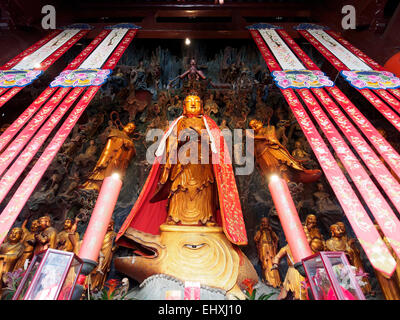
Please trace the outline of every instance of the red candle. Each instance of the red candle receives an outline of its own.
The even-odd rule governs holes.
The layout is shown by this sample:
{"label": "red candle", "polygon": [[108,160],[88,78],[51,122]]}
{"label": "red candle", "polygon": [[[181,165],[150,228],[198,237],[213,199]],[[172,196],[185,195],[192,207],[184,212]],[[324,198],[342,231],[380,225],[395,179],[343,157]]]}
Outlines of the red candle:
{"label": "red candle", "polygon": [[283,229],[287,241],[293,256],[295,264],[303,259],[313,254],[310,248],[302,225],[288,187],[286,181],[276,175],[270,176],[270,181],[268,186],[274,203]]}
{"label": "red candle", "polygon": [[122,181],[120,175],[115,173],[104,179],[92,214],[79,251],[79,257],[83,259],[88,259],[93,261],[97,261],[112,215],[115,206],[122,186]]}

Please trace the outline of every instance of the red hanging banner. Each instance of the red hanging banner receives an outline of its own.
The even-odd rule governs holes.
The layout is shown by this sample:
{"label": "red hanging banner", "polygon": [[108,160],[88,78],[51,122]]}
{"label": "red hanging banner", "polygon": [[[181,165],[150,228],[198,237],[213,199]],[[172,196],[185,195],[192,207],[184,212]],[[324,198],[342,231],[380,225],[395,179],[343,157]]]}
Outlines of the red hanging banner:
{"label": "red hanging banner", "polygon": [[[35,66],[33,70],[38,70],[45,71],[61,57],[67,51],[77,42],[84,36],[88,33],[88,30],[82,30],[73,36],[65,43],[59,48],[44,60],[40,62],[36,62],[41,66]],[[14,97],[17,93],[21,91],[25,86],[17,86],[11,88],[8,92],[0,97],[0,108],[7,102]],[[19,62],[16,63],[17,67]],[[21,61],[22,59],[18,60]]]}
{"label": "red hanging banner", "polygon": [[[353,87],[357,90],[379,111],[400,131],[400,117],[391,109],[376,96],[368,89],[360,89],[354,86]],[[338,71],[346,71],[351,70],[345,65],[344,61],[339,60],[333,53],[329,50],[307,30],[298,30],[298,32],[312,44]],[[386,100],[387,95],[383,95],[382,98],[391,105],[393,104],[393,99]],[[353,57],[360,60],[364,65],[365,58],[354,56]],[[328,35],[324,30],[318,30],[325,33]],[[348,52],[351,56],[352,52]],[[367,65],[366,68],[370,68]],[[329,41],[329,39],[326,40]]]}
{"label": "red hanging banner", "polygon": [[[391,195],[393,201],[397,203],[398,191],[399,191],[397,182],[365,141],[336,105],[322,89],[313,88],[312,90],[323,104],[332,117],[365,162],[380,184],[385,185],[384,190]],[[400,177],[400,156],[392,147],[378,132],[361,114],[346,96],[342,93],[340,89],[335,86],[325,88],[339,103],[342,106],[359,128],[367,137],[396,174]],[[279,34],[307,67],[312,70],[319,70],[318,66],[311,60],[290,36],[285,30],[277,30]]]}
{"label": "red hanging banner", "polygon": [[[29,139],[30,142],[18,157],[18,158],[6,172],[0,181],[0,203],[2,202],[9,191],[42,145],[61,119],[79,96],[84,90],[84,88],[74,88],[71,92],[50,117],[47,122],[43,125],[33,139]],[[2,173],[6,168],[3,162],[0,166]],[[70,89],[63,88],[67,93]],[[7,164],[12,163],[9,160]],[[4,154],[9,155],[5,151]]]}
{"label": "red hanging banner", "polygon": [[[48,108],[49,103],[32,119],[24,130],[13,142],[13,147],[9,146],[8,150],[11,152],[4,152],[0,157],[0,176],[13,158],[23,147],[29,140],[54,109],[63,96],[60,99],[51,103],[52,108]],[[24,126],[32,116],[43,104],[57,88],[47,88],[24,112],[0,137],[0,150],[2,150],[12,139],[22,126]],[[84,61],[89,55],[108,34],[110,30],[104,30],[69,64],[65,70],[74,69]],[[4,158],[9,160],[6,165]]]}
{"label": "red hanging banner", "polygon": [[11,60],[2,66],[1,65],[0,70],[7,70],[12,68],[13,67],[25,57],[31,54],[36,51],[45,44],[62,32],[61,30],[54,30],[54,31],[47,35],[46,37],[34,44],[30,47],[19,54]]}
{"label": "red hanging banner", "polygon": [[[282,92],[300,125],[317,158],[341,205],[364,249],[374,267],[389,275],[393,274],[395,267],[395,261],[388,251],[373,224],[341,170],[323,140],[294,93],[292,89],[281,89]],[[272,54],[266,46],[258,32],[254,30],[250,31],[264,57],[274,60]],[[310,106],[314,103],[304,96],[304,102]],[[272,65],[271,71],[277,71],[276,65]],[[303,91],[299,90],[303,95],[309,91],[305,88]]]}
{"label": "red hanging banner", "polygon": [[[9,230],[12,226],[15,220],[24,206],[50,164],[66,139],[92,99],[100,88],[100,86],[93,86],[88,88],[83,96],[57,132],[42,154],[21,184],[3,211],[0,215],[0,243],[3,242]],[[103,66],[103,69],[114,69],[119,60],[136,34],[138,30],[129,29],[126,34]]]}
{"label": "red hanging banner", "polygon": [[35,133],[62,100],[66,96],[70,89],[68,88],[61,88],[45,105],[35,116],[30,122],[20,133],[4,151],[0,156],[0,177],[9,165],[15,158],[19,153],[28,141],[32,138]]}

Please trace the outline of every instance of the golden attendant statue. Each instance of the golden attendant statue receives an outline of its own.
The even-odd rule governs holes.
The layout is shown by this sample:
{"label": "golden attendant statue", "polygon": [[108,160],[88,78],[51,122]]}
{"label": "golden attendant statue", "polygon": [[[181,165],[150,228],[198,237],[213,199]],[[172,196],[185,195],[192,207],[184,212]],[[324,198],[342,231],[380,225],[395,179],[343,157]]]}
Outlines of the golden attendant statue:
{"label": "golden attendant statue", "polygon": [[249,125],[254,131],[255,155],[257,163],[261,170],[265,178],[267,178],[272,174],[278,174],[288,182],[291,181],[307,183],[314,182],[320,178],[321,174],[321,170],[309,170],[304,168],[299,161],[294,158],[289,152],[279,141],[276,135],[276,131],[275,126],[271,125],[264,127],[262,122],[256,119],[249,121]]}
{"label": "golden attendant statue", "polygon": [[131,159],[135,156],[136,151],[133,142],[129,136],[133,133],[136,127],[134,123],[129,123],[120,130],[113,128],[108,136],[106,145],[103,150],[101,155],[96,165],[87,181],[83,184],[82,188],[88,190],[94,190],[99,191],[103,180],[108,176],[115,172],[118,172],[122,178],[123,177]]}
{"label": "golden attendant statue", "polygon": [[90,275],[91,288],[93,289],[101,290],[103,287],[109,271],[110,271],[111,262],[112,260],[113,254],[116,248],[114,245],[114,241],[116,234],[114,231],[114,222],[115,221],[111,220],[108,227],[107,233],[106,233],[100,253],[98,266]]}
{"label": "golden attendant statue", "polygon": [[17,227],[12,229],[8,236],[7,241],[0,246],[0,289],[3,285],[3,280],[5,273],[13,271],[15,265],[18,260],[22,255],[24,251],[24,246],[22,240],[23,230]]}
{"label": "golden attendant statue", "polygon": [[325,250],[324,249],[324,240],[322,234],[321,234],[319,229],[317,226],[317,219],[315,215],[311,214],[306,217],[306,219],[303,228],[310,246],[310,247],[314,253]]}
{"label": "golden attendant statue", "polygon": [[33,220],[29,231],[26,227],[28,220],[27,218],[23,223],[22,225],[23,235],[22,239],[24,246],[24,251],[22,255],[18,260],[14,268],[14,270],[23,269],[25,264],[26,260],[31,260],[33,256],[35,244],[35,235],[39,229],[39,220],[37,219]]}
{"label": "golden attendant statue", "polygon": [[[79,236],[78,232],[74,231],[74,226],[77,222],[76,220],[75,223],[72,219],[68,218],[67,218],[64,223],[64,229],[60,232],[59,232],[57,236],[56,247],[59,250],[71,252],[78,254],[78,249],[76,245],[79,241]],[[71,237],[75,238],[75,239],[71,241]]]}
{"label": "golden attendant statue", "polygon": [[277,269],[280,261],[285,255],[287,258],[288,269],[283,283],[282,289],[277,299],[285,299],[290,291],[291,292],[294,300],[307,300],[307,295],[306,290],[301,283],[306,280],[298,271],[294,266],[295,262],[288,244],[282,248],[280,250],[277,255],[273,259],[273,269]]}
{"label": "golden attendant statue", "polygon": [[278,269],[271,269],[273,265],[272,259],[276,256],[277,252],[278,242],[278,238],[276,234],[272,229],[269,223],[268,218],[264,217],[261,220],[260,229],[256,233],[254,237],[255,242],[257,247],[258,256],[261,263],[263,272],[264,278],[268,285],[270,285],[276,288],[281,285],[281,281]]}
{"label": "golden attendant statue", "polygon": [[56,247],[57,233],[56,229],[51,226],[51,221],[50,216],[46,216],[39,217],[39,232],[35,234],[35,238],[36,242],[34,253],[36,254],[40,252],[49,248],[51,248],[55,249]]}

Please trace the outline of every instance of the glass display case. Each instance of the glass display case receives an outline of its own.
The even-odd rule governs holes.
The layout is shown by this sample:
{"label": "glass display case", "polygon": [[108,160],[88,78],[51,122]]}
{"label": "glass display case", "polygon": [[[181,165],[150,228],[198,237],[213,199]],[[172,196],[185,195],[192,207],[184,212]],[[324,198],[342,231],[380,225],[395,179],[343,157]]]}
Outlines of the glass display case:
{"label": "glass display case", "polygon": [[319,252],[302,260],[302,261],[311,290],[315,300],[365,300],[357,278],[355,272],[355,267],[351,266],[344,252]]}
{"label": "glass display case", "polygon": [[52,249],[47,249],[34,256],[16,292],[13,297],[13,300],[70,300],[78,277],[82,267],[82,260],[77,256],[74,253]]}

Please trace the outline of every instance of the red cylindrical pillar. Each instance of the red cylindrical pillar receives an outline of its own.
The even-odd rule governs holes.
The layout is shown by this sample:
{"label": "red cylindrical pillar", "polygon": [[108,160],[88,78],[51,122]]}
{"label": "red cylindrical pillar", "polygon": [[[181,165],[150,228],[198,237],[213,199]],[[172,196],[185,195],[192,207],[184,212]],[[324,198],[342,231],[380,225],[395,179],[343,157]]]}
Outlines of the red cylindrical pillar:
{"label": "red cylindrical pillar", "polygon": [[112,215],[115,206],[122,186],[122,181],[120,175],[115,173],[104,179],[92,214],[80,248],[79,254],[79,258],[97,261],[99,256],[100,252]]}
{"label": "red cylindrical pillar", "polygon": [[296,264],[297,263],[302,261],[301,260],[313,254],[309,245],[302,225],[288,187],[287,182],[276,175],[272,175],[268,186],[274,203],[286,238]]}

